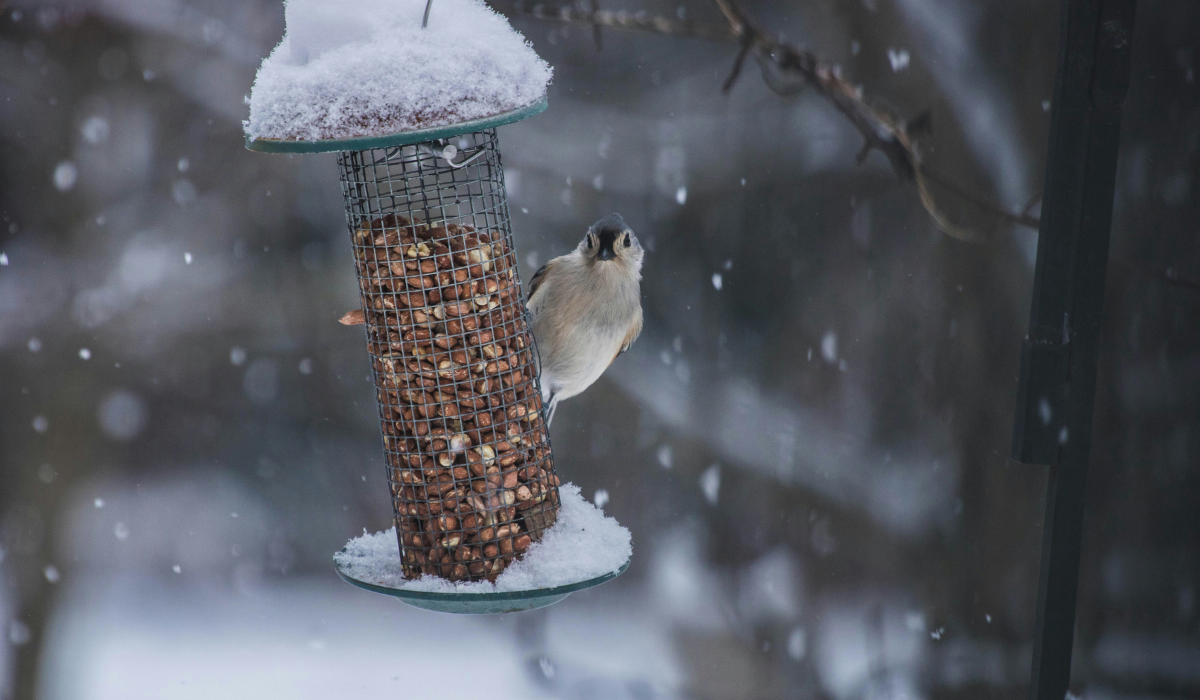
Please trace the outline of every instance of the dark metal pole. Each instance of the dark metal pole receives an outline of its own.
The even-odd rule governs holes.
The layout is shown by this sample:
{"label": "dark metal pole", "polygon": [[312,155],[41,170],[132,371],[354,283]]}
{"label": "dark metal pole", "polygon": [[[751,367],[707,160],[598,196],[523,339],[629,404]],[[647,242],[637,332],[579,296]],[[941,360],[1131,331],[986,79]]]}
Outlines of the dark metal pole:
{"label": "dark metal pole", "polygon": [[1062,0],[1059,50],[1029,333],[1023,343],[1012,457],[1023,463],[1049,465],[1030,694],[1031,700],[1063,700],[1069,686],[1090,443],[1121,113],[1129,78],[1135,0]]}

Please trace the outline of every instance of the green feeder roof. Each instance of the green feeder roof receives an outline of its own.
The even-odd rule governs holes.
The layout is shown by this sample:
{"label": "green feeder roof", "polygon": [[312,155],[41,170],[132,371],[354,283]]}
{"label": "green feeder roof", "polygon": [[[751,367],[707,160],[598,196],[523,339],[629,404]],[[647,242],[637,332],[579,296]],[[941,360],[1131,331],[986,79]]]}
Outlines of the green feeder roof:
{"label": "green feeder roof", "polygon": [[540,113],[548,107],[548,101],[544,97],[539,101],[517,109],[478,119],[470,120],[449,125],[406,131],[377,136],[364,136],[341,139],[303,140],[273,139],[253,139],[247,136],[245,142],[247,149],[267,153],[316,153],[364,150],[414,144],[449,138],[463,134],[480,131],[516,122]]}

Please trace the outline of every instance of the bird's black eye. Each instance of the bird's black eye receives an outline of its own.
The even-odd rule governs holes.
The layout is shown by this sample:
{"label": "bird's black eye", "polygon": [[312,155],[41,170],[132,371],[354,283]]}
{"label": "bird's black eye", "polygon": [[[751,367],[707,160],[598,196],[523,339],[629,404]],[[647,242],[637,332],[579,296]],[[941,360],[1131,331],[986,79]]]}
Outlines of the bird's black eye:
{"label": "bird's black eye", "polygon": [[590,251],[594,246],[593,240],[594,240],[592,236],[590,234],[586,237],[587,247]]}
{"label": "bird's black eye", "polygon": [[624,246],[627,248],[631,246],[631,238],[628,233],[624,237]]}

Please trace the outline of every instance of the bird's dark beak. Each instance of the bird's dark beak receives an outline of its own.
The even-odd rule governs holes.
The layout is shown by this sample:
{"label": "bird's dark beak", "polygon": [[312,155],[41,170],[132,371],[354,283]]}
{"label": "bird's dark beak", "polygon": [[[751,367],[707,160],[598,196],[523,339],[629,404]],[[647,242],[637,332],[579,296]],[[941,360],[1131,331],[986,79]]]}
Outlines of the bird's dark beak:
{"label": "bird's dark beak", "polygon": [[614,249],[614,245],[617,237],[615,232],[609,230],[605,230],[598,233],[599,245],[599,249],[596,256],[600,260],[611,260],[616,257]]}

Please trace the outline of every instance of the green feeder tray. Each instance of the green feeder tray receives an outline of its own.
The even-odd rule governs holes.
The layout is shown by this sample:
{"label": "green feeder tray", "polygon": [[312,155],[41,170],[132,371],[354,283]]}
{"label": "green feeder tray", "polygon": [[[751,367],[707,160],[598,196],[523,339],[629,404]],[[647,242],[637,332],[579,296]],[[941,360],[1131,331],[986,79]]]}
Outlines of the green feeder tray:
{"label": "green feeder tray", "polygon": [[627,560],[617,571],[576,583],[550,588],[521,591],[486,593],[443,593],[400,589],[364,582],[349,575],[335,562],[335,568],[339,576],[347,582],[362,589],[395,597],[412,606],[430,611],[460,614],[493,614],[525,611],[546,607],[562,601],[571,593],[600,585],[617,577],[627,570],[631,560]]}

